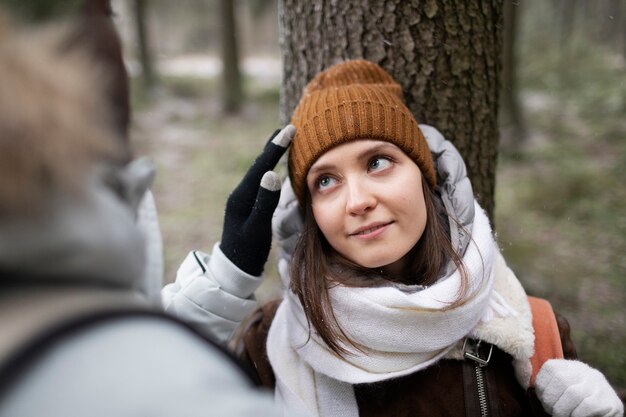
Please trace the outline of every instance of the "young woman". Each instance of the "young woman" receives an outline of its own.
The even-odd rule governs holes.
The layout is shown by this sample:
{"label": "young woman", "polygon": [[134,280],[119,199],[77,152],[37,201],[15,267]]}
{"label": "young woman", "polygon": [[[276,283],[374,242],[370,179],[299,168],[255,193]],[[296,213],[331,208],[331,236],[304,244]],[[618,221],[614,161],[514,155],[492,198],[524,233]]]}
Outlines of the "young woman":
{"label": "young woman", "polygon": [[[623,415],[623,406],[601,373],[575,360],[555,359],[545,362],[535,379],[531,363],[534,347],[532,319],[527,295],[500,255],[485,213],[475,201],[460,154],[434,128],[418,124],[403,102],[400,86],[378,65],[362,60],[340,63],[318,74],[308,85],[289,125],[271,140],[227,203],[222,241],[214,247],[212,256],[193,251],[180,268],[176,282],[163,290],[165,309],[201,325],[222,343],[228,343],[239,326],[236,346],[241,356],[253,365],[263,383],[274,388],[277,398],[288,409],[301,409],[313,416],[499,415],[503,416],[552,415]],[[273,212],[274,232],[281,244],[280,274],[286,287],[282,300],[260,307],[241,327],[240,322],[255,308],[253,292],[258,287],[271,244],[270,220]],[[289,174],[279,203],[280,181],[271,170],[292,140],[289,156]],[[565,322],[561,322],[565,357],[575,357]]]}

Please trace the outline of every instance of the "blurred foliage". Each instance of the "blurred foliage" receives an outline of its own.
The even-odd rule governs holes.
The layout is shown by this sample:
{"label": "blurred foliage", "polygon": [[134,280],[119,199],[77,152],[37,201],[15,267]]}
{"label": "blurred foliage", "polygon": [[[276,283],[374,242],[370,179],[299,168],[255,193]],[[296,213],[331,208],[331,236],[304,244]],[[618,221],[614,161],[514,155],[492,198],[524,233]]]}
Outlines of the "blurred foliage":
{"label": "blurred foliage", "polygon": [[10,11],[15,15],[26,21],[40,22],[68,15],[77,12],[85,0],[0,0],[0,6]]}
{"label": "blurred foliage", "polygon": [[[626,186],[626,66],[622,48],[605,34],[599,38],[597,26],[610,17],[597,14],[594,19],[578,10],[567,37],[561,37],[559,17],[551,7],[552,2],[524,2],[520,42],[519,74],[520,90],[530,133],[527,143],[516,152],[501,152],[496,199],[496,223],[499,241],[508,261],[530,292],[550,299],[556,309],[567,317],[572,326],[574,340],[581,358],[602,370],[618,389],[626,390]],[[579,8],[586,7],[583,3],[575,2]]]}
{"label": "blurred foliage", "polygon": [[[520,93],[528,127],[528,139],[513,151],[502,148],[497,175],[496,225],[499,243],[509,263],[530,293],[548,298],[556,310],[565,315],[572,325],[572,334],[581,359],[600,369],[618,389],[626,390],[626,189],[626,68],[623,44],[615,41],[615,34],[607,29],[611,20],[625,19],[626,10],[610,17],[601,13],[607,1],[556,0],[548,2],[533,0],[516,3],[521,9],[518,64]],[[139,152],[151,155],[159,167],[155,190],[165,242],[167,280],[173,280],[178,264],[192,247],[207,250],[220,238],[225,200],[278,123],[278,85],[268,85],[251,78],[245,79],[248,97],[240,117],[224,117],[219,110],[219,80],[215,78],[164,77],[163,86],[148,100],[138,95],[134,97],[136,120],[133,135]],[[157,0],[172,13],[160,17],[164,28],[190,24],[189,11],[175,3]],[[269,261],[264,285],[257,295],[261,301],[276,296],[279,286],[274,262]],[[210,29],[200,23],[198,15],[192,24],[199,29],[198,48],[206,48]],[[556,4],[575,7],[572,20],[566,23]],[[192,31],[180,37],[189,46]],[[164,29],[162,35],[174,39]]]}
{"label": "blurred foliage", "polygon": [[[227,197],[240,180],[271,134],[278,126],[278,85],[262,83],[244,76],[247,99],[239,117],[225,116],[220,109],[219,93],[220,89],[219,78],[163,77],[161,85],[149,99],[136,94],[133,100],[138,103],[132,135],[138,154],[146,154],[155,160],[158,173],[153,191],[159,208],[159,217],[164,241],[166,281],[172,281],[179,263],[190,249],[210,250],[213,244],[220,239],[224,206]],[[257,294],[262,301],[276,296],[279,288],[275,262],[269,261],[266,270],[267,281]]]}

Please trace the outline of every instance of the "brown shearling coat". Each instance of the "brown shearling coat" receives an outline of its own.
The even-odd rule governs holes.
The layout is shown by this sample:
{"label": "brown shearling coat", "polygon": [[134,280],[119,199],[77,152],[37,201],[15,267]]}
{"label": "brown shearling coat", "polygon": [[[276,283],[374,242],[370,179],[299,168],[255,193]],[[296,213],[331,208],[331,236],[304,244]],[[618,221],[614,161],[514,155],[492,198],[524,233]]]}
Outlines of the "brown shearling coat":
{"label": "brown shearling coat", "polygon": [[[480,416],[475,387],[465,386],[471,377],[464,378],[464,372],[474,374],[474,364],[469,361],[443,359],[432,366],[408,376],[375,383],[355,385],[355,393],[361,417],[458,416]],[[525,390],[519,385],[515,377],[511,356],[494,346],[493,354],[488,365],[484,367],[488,398],[489,416],[498,417],[547,416],[532,389]],[[275,384],[275,377],[266,353],[266,341],[269,329],[280,300],[269,303],[258,309],[242,329],[236,348],[241,358],[255,370],[263,386],[273,389]],[[565,359],[576,359],[576,352],[570,337],[569,325],[565,319],[557,314],[557,318]]]}

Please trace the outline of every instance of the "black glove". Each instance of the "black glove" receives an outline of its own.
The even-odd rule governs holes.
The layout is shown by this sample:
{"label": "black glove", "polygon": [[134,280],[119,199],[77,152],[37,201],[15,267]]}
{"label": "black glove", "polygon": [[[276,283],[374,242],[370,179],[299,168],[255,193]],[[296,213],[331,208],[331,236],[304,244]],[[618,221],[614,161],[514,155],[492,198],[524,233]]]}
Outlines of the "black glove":
{"label": "black glove", "polygon": [[276,130],[261,153],[254,162],[240,183],[227,199],[223,231],[220,246],[223,253],[239,268],[249,274],[260,277],[270,252],[272,236],[271,223],[273,213],[277,206],[280,197],[281,181],[277,174],[272,171],[289,145],[295,133],[295,126],[289,125],[281,130]]}

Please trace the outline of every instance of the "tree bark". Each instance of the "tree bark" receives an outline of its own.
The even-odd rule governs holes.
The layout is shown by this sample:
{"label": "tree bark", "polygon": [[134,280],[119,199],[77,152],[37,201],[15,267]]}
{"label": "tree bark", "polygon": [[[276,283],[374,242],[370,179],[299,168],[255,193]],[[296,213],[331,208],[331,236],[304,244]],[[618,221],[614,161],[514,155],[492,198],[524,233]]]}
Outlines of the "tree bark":
{"label": "tree bark", "polygon": [[221,10],[221,32],[222,36],[221,43],[222,58],[223,68],[222,72],[223,82],[223,108],[226,113],[234,113],[239,111],[243,97],[241,75],[239,61],[239,49],[237,39],[237,31],[235,15],[235,0],[221,0],[220,4]]}
{"label": "tree bark", "polygon": [[419,122],[433,125],[455,144],[465,159],[477,199],[493,221],[496,160],[499,136],[497,123],[502,27],[502,0],[376,0],[366,1],[344,0],[279,0],[280,41],[283,64],[283,79],[280,108],[281,122],[286,123],[299,100],[303,88],[314,75],[332,64],[348,59],[363,58],[381,64],[401,85],[405,94],[405,101]]}

